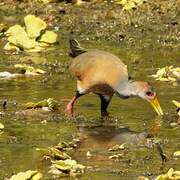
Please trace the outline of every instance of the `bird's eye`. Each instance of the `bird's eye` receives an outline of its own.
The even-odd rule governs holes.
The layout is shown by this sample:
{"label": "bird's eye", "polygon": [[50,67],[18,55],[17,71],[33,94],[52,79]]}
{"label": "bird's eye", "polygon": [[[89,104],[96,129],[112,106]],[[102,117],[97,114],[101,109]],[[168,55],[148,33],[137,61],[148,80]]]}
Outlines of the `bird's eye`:
{"label": "bird's eye", "polygon": [[149,91],[145,93],[147,94],[146,95],[151,97],[154,96],[154,93],[150,91]]}

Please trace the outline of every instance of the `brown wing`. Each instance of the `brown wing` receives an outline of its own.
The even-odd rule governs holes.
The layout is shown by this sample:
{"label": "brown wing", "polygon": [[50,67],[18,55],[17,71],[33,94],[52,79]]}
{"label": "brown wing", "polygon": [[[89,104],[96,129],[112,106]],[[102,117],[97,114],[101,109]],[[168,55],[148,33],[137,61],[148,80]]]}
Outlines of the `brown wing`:
{"label": "brown wing", "polygon": [[128,75],[127,68],[121,60],[116,56],[110,53],[104,51],[96,50],[91,50],[89,51],[84,53],[80,55],[75,58],[70,66],[70,70],[73,75],[82,83],[84,87],[88,89],[94,86],[96,86],[100,84],[106,84],[116,90],[116,87],[122,82],[128,81]]}

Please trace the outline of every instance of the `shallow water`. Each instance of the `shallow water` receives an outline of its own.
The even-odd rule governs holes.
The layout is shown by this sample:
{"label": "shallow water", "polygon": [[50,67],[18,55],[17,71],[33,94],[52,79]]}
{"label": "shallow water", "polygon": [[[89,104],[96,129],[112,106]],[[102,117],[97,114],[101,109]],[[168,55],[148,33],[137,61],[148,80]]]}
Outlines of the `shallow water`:
{"label": "shallow water", "polygon": [[[80,98],[75,107],[75,113],[81,115],[74,119],[70,119],[64,116],[65,105],[75,92],[76,82],[69,74],[67,69],[67,65],[70,61],[68,54],[67,44],[64,44],[47,53],[35,54],[20,53],[19,55],[6,54],[2,51],[0,53],[0,71],[13,71],[13,65],[17,63],[27,62],[48,72],[47,74],[35,77],[6,80],[0,80],[0,99],[1,105],[6,99],[7,103],[7,109],[0,108],[1,113],[0,122],[4,124],[5,128],[0,136],[0,180],[9,177],[14,173],[31,169],[37,169],[43,173],[44,179],[52,179],[51,175],[46,174],[49,166],[41,161],[42,157],[36,152],[36,148],[47,147],[55,145],[62,141],[68,141],[72,139],[72,135],[79,133],[86,137],[80,144],[73,156],[81,164],[92,167],[80,177],[83,179],[135,179],[141,175],[149,175],[156,176],[171,167],[179,170],[180,159],[175,160],[172,155],[175,151],[180,150],[179,129],[170,127],[168,121],[163,117],[160,132],[158,135],[162,143],[164,151],[170,159],[163,165],[160,157],[156,149],[144,147],[133,141],[131,146],[126,150],[123,158],[117,162],[109,159],[108,148],[115,143],[122,143],[132,138],[132,134],[142,132],[152,126],[156,117],[155,113],[148,103],[138,98],[130,98],[126,100],[122,100],[114,96],[109,107],[109,111],[112,117],[103,124],[101,122],[99,108],[99,100],[96,95],[90,94]],[[157,90],[161,105],[166,114],[175,111],[175,107],[170,101],[174,99],[178,100],[180,93],[178,87],[174,87],[171,83],[157,81],[147,76],[156,72],[156,68],[168,65],[179,66],[179,51],[168,47],[148,49],[130,49],[122,46],[117,48],[116,45],[100,44],[91,43],[84,45],[85,47],[103,49],[116,54],[128,65],[129,72],[133,79],[141,79],[150,81]],[[51,97],[61,102],[60,112],[40,113],[36,113],[32,111],[26,112],[24,109],[23,104],[30,101],[35,102],[48,98]],[[91,152],[93,158],[87,159],[86,155],[87,151]],[[103,126],[88,128],[86,127],[95,125]],[[122,132],[125,132],[125,136]]]}

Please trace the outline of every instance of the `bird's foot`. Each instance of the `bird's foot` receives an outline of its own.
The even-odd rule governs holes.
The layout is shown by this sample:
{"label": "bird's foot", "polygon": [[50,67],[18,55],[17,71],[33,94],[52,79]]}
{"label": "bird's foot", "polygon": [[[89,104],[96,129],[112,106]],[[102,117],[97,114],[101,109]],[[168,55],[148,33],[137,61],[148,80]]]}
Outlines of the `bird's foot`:
{"label": "bird's foot", "polygon": [[70,102],[66,107],[66,111],[65,109],[66,114],[71,115],[69,116],[73,116],[73,106]]}
{"label": "bird's foot", "polygon": [[104,119],[109,118],[110,117],[108,112],[106,111],[102,111],[101,114],[101,118]]}

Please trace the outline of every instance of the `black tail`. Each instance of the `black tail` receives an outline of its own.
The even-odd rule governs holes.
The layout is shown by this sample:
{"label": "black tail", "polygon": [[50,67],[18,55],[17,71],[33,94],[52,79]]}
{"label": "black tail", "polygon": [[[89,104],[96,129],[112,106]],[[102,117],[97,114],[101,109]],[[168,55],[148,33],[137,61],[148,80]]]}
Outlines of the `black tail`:
{"label": "black tail", "polygon": [[73,57],[75,57],[83,53],[88,52],[83,48],[82,48],[76,39],[70,39],[69,42],[70,47],[70,51],[69,55]]}

